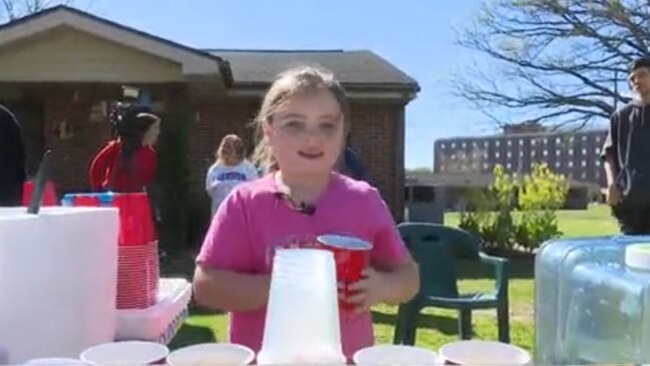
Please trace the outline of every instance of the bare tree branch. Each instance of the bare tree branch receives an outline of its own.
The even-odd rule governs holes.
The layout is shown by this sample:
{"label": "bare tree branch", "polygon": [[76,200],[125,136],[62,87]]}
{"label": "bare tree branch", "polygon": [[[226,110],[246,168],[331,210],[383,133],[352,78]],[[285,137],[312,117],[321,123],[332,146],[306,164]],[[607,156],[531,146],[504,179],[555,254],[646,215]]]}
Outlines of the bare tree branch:
{"label": "bare tree branch", "polygon": [[459,32],[458,44],[486,56],[489,72],[485,72],[477,79],[466,73],[456,81],[454,91],[456,96],[469,101],[492,119],[499,119],[498,125],[509,122],[501,116],[507,114],[523,120],[537,121],[558,126],[570,125],[581,126],[609,116],[615,109],[617,104],[627,102],[629,98],[620,92],[622,85],[626,83],[627,64],[635,57],[650,53],[650,8],[647,0],[496,0],[484,6],[475,21]]}
{"label": "bare tree branch", "polygon": [[1,0],[1,6],[0,19],[10,22],[27,15],[36,13],[51,7],[59,5],[73,5],[74,0]]}

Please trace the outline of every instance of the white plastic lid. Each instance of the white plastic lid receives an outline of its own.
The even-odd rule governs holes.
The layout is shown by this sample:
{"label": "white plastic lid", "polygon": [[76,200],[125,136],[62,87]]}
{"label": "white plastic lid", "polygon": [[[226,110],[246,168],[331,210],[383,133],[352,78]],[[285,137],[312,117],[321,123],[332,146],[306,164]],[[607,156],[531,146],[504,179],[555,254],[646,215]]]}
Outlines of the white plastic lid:
{"label": "white plastic lid", "polygon": [[637,244],[633,244],[626,247],[625,254],[625,261],[626,265],[632,268],[646,270],[650,270],[650,243],[641,243]]}

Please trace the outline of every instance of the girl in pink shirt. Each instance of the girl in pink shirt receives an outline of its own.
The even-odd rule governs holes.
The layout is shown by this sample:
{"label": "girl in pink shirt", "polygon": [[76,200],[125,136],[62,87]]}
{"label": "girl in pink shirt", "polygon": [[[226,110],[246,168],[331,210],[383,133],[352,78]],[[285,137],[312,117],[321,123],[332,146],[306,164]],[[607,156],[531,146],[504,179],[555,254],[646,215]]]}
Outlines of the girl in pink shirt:
{"label": "girl in pink shirt", "polygon": [[413,297],[419,288],[418,268],[404,247],[388,208],[377,190],[366,183],[343,176],[334,171],[350,125],[348,103],[343,89],[330,72],[308,67],[289,70],[276,80],[266,94],[256,121],[259,127],[261,139],[256,150],[256,160],[269,168],[270,173],[260,179],[238,185],[218,208],[197,259],[194,286],[196,301],[203,306],[228,310],[230,317],[229,342],[245,345],[258,352],[261,346],[269,288],[273,249],[299,238],[312,238],[320,234],[345,233],[372,242],[371,266],[364,271],[363,278],[351,287],[358,293],[344,300],[357,305],[353,315],[341,310],[341,336],[344,353],[349,360],[357,350],[372,345],[374,341],[370,308],[379,303],[398,304]]}

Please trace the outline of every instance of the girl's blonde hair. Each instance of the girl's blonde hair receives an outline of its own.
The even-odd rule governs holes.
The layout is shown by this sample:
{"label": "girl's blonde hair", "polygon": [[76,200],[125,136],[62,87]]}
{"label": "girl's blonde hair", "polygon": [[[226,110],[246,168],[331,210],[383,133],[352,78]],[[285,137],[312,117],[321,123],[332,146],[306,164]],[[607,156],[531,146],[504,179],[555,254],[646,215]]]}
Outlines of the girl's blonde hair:
{"label": "girl's blonde hair", "polygon": [[277,77],[266,93],[259,112],[254,121],[256,126],[257,144],[252,157],[253,163],[261,167],[265,170],[278,170],[278,165],[270,150],[268,143],[264,137],[263,128],[264,123],[271,123],[274,113],[293,97],[324,91],[330,91],[340,106],[346,131],[349,127],[349,104],[344,89],[336,79],[331,71],[320,68],[308,66],[302,66],[285,71]]}
{"label": "girl's blonde hair", "polygon": [[216,162],[219,164],[224,164],[230,166],[234,166],[240,163],[245,157],[245,149],[243,141],[240,137],[234,134],[231,134],[224,136],[216,152]]}

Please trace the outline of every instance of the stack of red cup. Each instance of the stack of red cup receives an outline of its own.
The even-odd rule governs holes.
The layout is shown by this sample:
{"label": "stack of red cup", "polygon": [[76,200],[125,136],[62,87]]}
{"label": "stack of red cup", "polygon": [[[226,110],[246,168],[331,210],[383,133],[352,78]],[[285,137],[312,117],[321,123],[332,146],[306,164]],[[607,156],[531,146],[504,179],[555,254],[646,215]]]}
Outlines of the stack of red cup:
{"label": "stack of red cup", "polygon": [[156,237],[148,199],[146,193],[101,193],[97,194],[74,194],[64,197],[64,204],[75,206],[106,206],[119,208],[120,227],[117,245],[118,247],[117,309],[144,309],[154,305],[157,301],[159,270],[158,243]]}
{"label": "stack of red cup", "polygon": [[145,245],[132,245],[119,247],[118,267],[118,276],[117,309],[123,309],[146,308],[155,304],[158,286],[159,272],[157,243],[154,241]]}
{"label": "stack of red cup", "polygon": [[113,205],[119,208],[121,226],[119,239],[117,305],[117,309],[142,309],[147,308],[155,304],[158,290],[159,270],[158,244],[155,235],[148,198],[143,192],[133,194],[117,194],[113,200]]}

